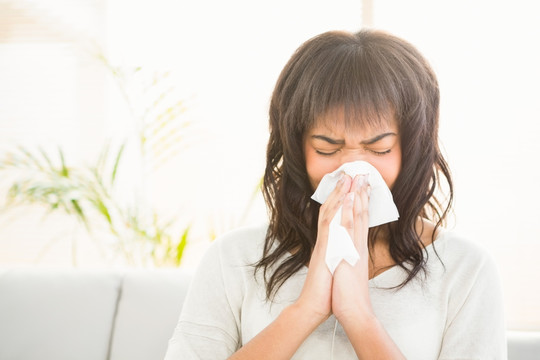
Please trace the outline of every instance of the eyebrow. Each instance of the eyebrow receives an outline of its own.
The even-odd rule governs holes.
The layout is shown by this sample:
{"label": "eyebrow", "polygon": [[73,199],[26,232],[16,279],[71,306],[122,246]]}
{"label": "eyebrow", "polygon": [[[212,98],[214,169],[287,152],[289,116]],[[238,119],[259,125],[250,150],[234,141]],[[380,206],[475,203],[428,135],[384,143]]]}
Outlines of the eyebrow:
{"label": "eyebrow", "polygon": [[[360,144],[367,145],[373,144],[388,136],[397,136],[397,134],[392,132],[388,132],[376,136],[370,139],[365,140],[361,142],[360,143]],[[322,135],[313,135],[312,138],[322,140],[334,145],[341,145],[345,144],[345,140],[341,139],[333,139],[329,137]]]}

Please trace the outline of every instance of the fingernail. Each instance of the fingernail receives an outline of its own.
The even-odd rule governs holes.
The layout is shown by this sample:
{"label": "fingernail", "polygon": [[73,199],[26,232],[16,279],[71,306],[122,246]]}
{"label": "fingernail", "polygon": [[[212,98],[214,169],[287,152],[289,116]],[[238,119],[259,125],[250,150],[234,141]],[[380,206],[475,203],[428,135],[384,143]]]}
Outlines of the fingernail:
{"label": "fingernail", "polygon": [[358,177],[358,179],[356,183],[357,190],[360,190],[367,182],[367,175],[365,174],[359,174]]}
{"label": "fingernail", "polygon": [[352,204],[354,200],[355,193],[353,192],[351,192],[347,194],[346,199],[347,202]]}
{"label": "fingernail", "polygon": [[340,175],[337,185],[342,185],[344,183],[345,179],[345,173],[343,172],[341,172]]}

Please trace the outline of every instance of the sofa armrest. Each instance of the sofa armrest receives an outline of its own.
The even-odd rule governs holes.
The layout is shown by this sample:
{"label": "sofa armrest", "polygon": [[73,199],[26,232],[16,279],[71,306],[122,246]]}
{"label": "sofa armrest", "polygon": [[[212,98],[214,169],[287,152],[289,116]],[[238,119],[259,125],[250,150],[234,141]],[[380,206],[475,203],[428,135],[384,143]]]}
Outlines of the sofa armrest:
{"label": "sofa armrest", "polygon": [[507,335],[508,339],[508,360],[536,360],[540,359],[540,332],[512,331],[508,331]]}

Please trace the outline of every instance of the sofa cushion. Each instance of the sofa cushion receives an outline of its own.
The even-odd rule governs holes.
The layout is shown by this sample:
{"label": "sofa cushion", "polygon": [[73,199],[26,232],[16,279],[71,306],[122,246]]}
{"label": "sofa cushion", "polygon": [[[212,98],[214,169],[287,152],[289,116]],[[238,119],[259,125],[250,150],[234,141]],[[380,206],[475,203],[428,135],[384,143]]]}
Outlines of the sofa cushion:
{"label": "sofa cushion", "polygon": [[164,358],[168,343],[178,319],[186,292],[192,275],[184,270],[133,270],[125,272],[112,341],[111,354],[110,360],[137,360],[160,359]]}
{"label": "sofa cushion", "polygon": [[536,360],[540,359],[540,332],[514,331],[510,331],[507,333],[508,341],[508,360]]}
{"label": "sofa cushion", "polygon": [[29,270],[16,269],[0,271],[0,359],[9,359],[40,360],[47,359],[64,360],[106,360],[108,356],[112,324],[117,305],[121,276],[117,274],[98,272],[35,269]]}

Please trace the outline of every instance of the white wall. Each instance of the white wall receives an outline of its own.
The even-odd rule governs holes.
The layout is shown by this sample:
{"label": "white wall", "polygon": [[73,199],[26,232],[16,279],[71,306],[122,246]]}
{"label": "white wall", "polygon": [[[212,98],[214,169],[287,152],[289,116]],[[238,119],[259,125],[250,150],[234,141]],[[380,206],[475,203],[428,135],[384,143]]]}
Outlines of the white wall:
{"label": "white wall", "polygon": [[[185,266],[195,265],[212,232],[218,234],[239,224],[264,221],[267,213],[259,196],[247,217],[243,217],[249,199],[263,173],[267,131],[267,114],[269,99],[278,74],[294,50],[311,36],[333,29],[357,30],[361,17],[361,2],[352,0],[328,1],[274,1],[265,3],[248,1],[154,1],[102,0],[52,1],[24,0],[16,4],[22,14],[41,25],[39,29],[61,34],[58,45],[48,43],[36,44],[33,37],[22,44],[0,43],[0,88],[6,96],[0,112],[2,149],[20,142],[31,145],[41,144],[54,149],[58,143],[66,149],[71,164],[94,161],[106,138],[113,137],[118,142],[133,135],[133,122],[118,89],[107,72],[90,59],[100,47],[112,65],[126,71],[141,66],[144,75],[130,83],[133,92],[155,72],[170,71],[169,85],[173,86],[175,96],[186,101],[185,119],[192,122],[177,155],[164,166],[147,174],[146,188],[148,195],[133,198],[132,194],[141,187],[139,165],[135,160],[136,147],[131,142],[120,176],[124,198],[130,201],[144,201],[158,210],[163,218],[177,216],[181,225],[194,221],[192,233],[201,244],[192,244],[186,251]],[[50,239],[56,239],[39,259],[40,263],[68,265],[72,262],[73,244],[77,242],[78,266],[100,265],[101,261],[97,252],[83,235],[84,231],[66,237],[66,220],[62,217],[47,219],[48,231],[39,221],[43,211],[34,208],[22,219],[20,213],[0,214],[0,250],[0,264],[33,263]],[[78,5],[89,14],[94,7],[97,14],[83,21],[77,11]],[[11,50],[15,48],[30,49],[20,56]],[[72,37],[80,39],[73,43],[61,42]],[[81,31],[81,27],[92,27],[90,32]]]}
{"label": "white wall", "polygon": [[538,204],[540,200],[540,162],[540,142],[538,136],[540,128],[540,24],[538,20],[540,5],[532,1],[484,1],[376,0],[374,8],[374,26],[398,34],[416,45],[432,63],[439,78],[441,91],[441,136],[456,183],[455,229],[487,247],[493,254],[498,262],[504,283],[509,328],[540,329],[540,262],[537,255],[540,251],[540,210]]}
{"label": "white wall", "polygon": [[108,33],[108,48],[112,61],[123,66],[138,65],[151,68],[172,70],[179,95],[187,100],[186,117],[194,122],[189,134],[189,146],[163,168],[150,176],[152,200],[161,209],[184,216],[189,215],[199,223],[201,232],[213,227],[217,234],[241,224],[264,221],[267,212],[260,196],[245,220],[241,219],[251,195],[263,174],[268,133],[268,108],[270,96],[280,71],[294,51],[303,41],[322,32],[335,29],[354,30],[359,28],[361,16],[361,2],[351,0],[340,0],[331,4],[325,1],[291,1],[281,0],[269,2],[232,1],[180,2],[162,0],[150,2],[133,2],[125,0],[111,0],[109,4]]}
{"label": "white wall", "polygon": [[[267,136],[267,108],[271,92],[279,72],[294,50],[309,37],[330,29],[357,30],[361,17],[361,1],[272,1],[265,4],[249,1],[209,1],[201,2],[109,0],[104,7],[103,45],[112,63],[125,69],[140,66],[148,70],[170,70],[176,94],[187,101],[186,118],[193,122],[185,148],[165,166],[151,174],[148,184],[149,195],[146,199],[167,215],[177,215],[185,221],[197,221],[200,240],[209,236],[204,233],[210,226],[219,233],[238,224],[252,190],[262,174]],[[539,168],[540,143],[538,139],[540,65],[538,10],[532,1],[484,1],[374,0],[373,26],[393,32],[415,44],[431,62],[439,77],[442,97],[441,136],[456,182],[456,229],[488,248],[499,263],[504,284],[510,328],[540,329],[539,263],[535,255],[540,251]],[[91,159],[106,137],[122,138],[133,131],[122,101],[113,83],[104,84],[104,73],[88,62],[67,58],[43,68],[52,48],[40,53],[39,47],[17,47],[25,62],[6,56],[9,45],[1,44],[0,69],[2,97],[0,140],[4,146],[19,141],[45,140],[49,145],[62,141],[75,159]],[[43,239],[70,232],[63,219],[54,220],[61,226],[37,226],[40,213],[37,209],[35,217],[0,214],[0,264],[30,263],[42,249]],[[73,238],[82,238],[78,248],[80,265],[99,263],[99,256],[78,231],[53,243],[42,261],[52,264],[70,264]],[[186,250],[186,266],[194,266],[207,243],[202,241]],[[260,197],[243,223],[258,222],[265,218],[265,210]],[[47,89],[55,89],[56,101],[63,96],[65,104],[46,101]],[[129,174],[124,174],[123,183],[128,193],[136,182]],[[60,83],[48,78],[63,69],[73,75],[63,77]],[[132,163],[130,170],[137,175],[137,164]]]}

